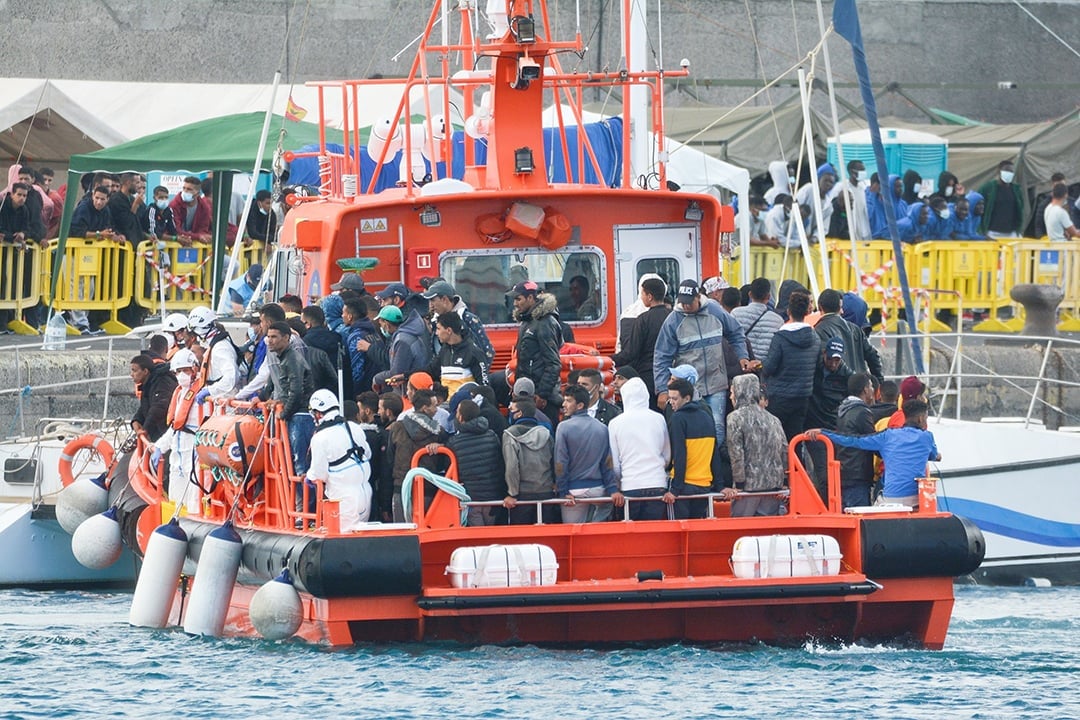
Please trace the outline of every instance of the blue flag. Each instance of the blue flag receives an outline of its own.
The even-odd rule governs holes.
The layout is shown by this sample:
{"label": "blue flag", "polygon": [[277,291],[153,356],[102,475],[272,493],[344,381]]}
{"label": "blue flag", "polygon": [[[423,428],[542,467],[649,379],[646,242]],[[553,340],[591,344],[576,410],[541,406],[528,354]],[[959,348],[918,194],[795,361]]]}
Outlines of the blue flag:
{"label": "blue flag", "polygon": [[[833,26],[836,32],[851,44],[854,63],[872,143],[878,176],[887,199],[891,190],[887,186],[889,177],[876,109],[876,102],[870,80],[856,4],[855,0],[835,0],[833,12]],[[900,281],[909,328],[913,334],[917,328],[917,321],[913,306],[893,203],[888,201],[882,203],[893,246],[896,265]],[[924,370],[918,336],[912,335],[912,353],[916,368],[916,374],[922,374]]]}

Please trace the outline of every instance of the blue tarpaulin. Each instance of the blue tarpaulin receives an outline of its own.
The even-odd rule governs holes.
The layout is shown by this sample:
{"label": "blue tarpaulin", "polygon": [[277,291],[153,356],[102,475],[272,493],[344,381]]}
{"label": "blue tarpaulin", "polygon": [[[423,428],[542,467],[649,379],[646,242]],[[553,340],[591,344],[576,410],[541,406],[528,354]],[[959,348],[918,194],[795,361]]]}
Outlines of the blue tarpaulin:
{"label": "blue tarpaulin", "polygon": [[[584,128],[603,176],[599,178],[586,152],[584,183],[608,186],[618,184],[622,171],[622,122],[620,118],[609,118],[602,121],[584,124]],[[568,182],[568,177],[560,131],[556,128],[544,128],[544,154],[549,177],[553,183]],[[463,176],[465,141],[474,142],[474,158],[477,165],[483,165],[486,160],[486,141],[469,139],[462,131],[456,131],[452,139],[454,177],[459,179]],[[317,158],[296,158],[290,165],[289,184],[319,186]],[[398,168],[403,152],[399,152],[382,168],[375,190],[377,192],[396,186],[399,176]],[[566,127],[567,150],[572,181],[578,182],[578,127]],[[366,146],[361,146],[361,172],[360,187],[366,189],[376,169],[376,163],[368,154]],[[341,155],[344,151],[344,145],[327,143],[327,151]],[[298,153],[316,152],[318,145],[308,145],[297,149]],[[438,163],[439,175],[445,176],[445,163]]]}

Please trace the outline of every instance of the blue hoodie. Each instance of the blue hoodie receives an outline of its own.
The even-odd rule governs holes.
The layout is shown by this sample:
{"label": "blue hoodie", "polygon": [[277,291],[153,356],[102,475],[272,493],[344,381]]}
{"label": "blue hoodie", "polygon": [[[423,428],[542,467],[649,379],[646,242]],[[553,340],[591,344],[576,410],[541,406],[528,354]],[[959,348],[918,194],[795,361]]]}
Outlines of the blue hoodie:
{"label": "blue hoodie", "polygon": [[905,223],[901,225],[901,239],[906,242],[915,243],[928,239],[929,223],[929,208],[927,208],[928,212],[928,221],[924,223],[919,223],[919,217],[924,207],[926,207],[925,203],[917,202],[910,206]]}
{"label": "blue hoodie", "polygon": [[[957,220],[954,216],[954,237],[959,240],[985,240],[985,236],[979,233],[978,228],[981,217],[974,214],[975,206],[980,202],[984,201],[983,196],[977,192],[971,190],[966,196],[969,203],[969,216],[963,221]],[[955,214],[955,206],[953,210]]]}

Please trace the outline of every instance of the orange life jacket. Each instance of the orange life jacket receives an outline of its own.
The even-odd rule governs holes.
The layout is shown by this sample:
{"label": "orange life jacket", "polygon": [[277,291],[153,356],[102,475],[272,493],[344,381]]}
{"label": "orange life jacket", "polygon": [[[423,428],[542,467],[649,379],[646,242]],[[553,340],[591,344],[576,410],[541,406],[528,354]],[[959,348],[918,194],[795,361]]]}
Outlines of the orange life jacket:
{"label": "orange life jacket", "polygon": [[[168,426],[178,431],[184,430],[187,423],[187,419],[197,394],[203,387],[202,377],[194,377],[192,385],[185,389],[179,386],[175,389],[171,399],[167,417]],[[203,414],[200,408],[198,419],[200,423],[204,420]]]}

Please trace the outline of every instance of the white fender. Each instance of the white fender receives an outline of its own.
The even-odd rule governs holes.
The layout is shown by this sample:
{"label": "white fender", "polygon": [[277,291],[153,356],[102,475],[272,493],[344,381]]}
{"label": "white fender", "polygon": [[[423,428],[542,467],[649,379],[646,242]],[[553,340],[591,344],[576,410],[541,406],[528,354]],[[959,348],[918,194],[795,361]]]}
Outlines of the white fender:
{"label": "white fender", "polygon": [[162,628],[166,626],[186,554],[188,541],[187,535],[174,517],[170,522],[159,527],[151,534],[134,593],[129,614],[129,624],[139,627]]}
{"label": "white fender", "polygon": [[250,602],[249,614],[253,627],[263,637],[269,640],[280,640],[289,638],[299,629],[303,617],[301,600],[287,568],[283,569],[280,575],[267,582],[255,593]]}
{"label": "white fender", "polygon": [[231,522],[226,522],[223,526],[212,531],[203,543],[183,628],[188,634],[218,637],[222,634],[241,560],[242,550],[242,541]]}
{"label": "white fender", "polygon": [[103,476],[93,478],[81,477],[71,484],[63,488],[57,497],[55,510],[58,523],[67,533],[72,534],[90,517],[104,512],[108,507],[108,493]]}
{"label": "white fender", "polygon": [[120,526],[116,516],[116,508],[110,508],[104,512],[90,517],[77,528],[72,537],[72,552],[80,564],[90,569],[101,569],[111,566],[119,557],[123,549]]}

